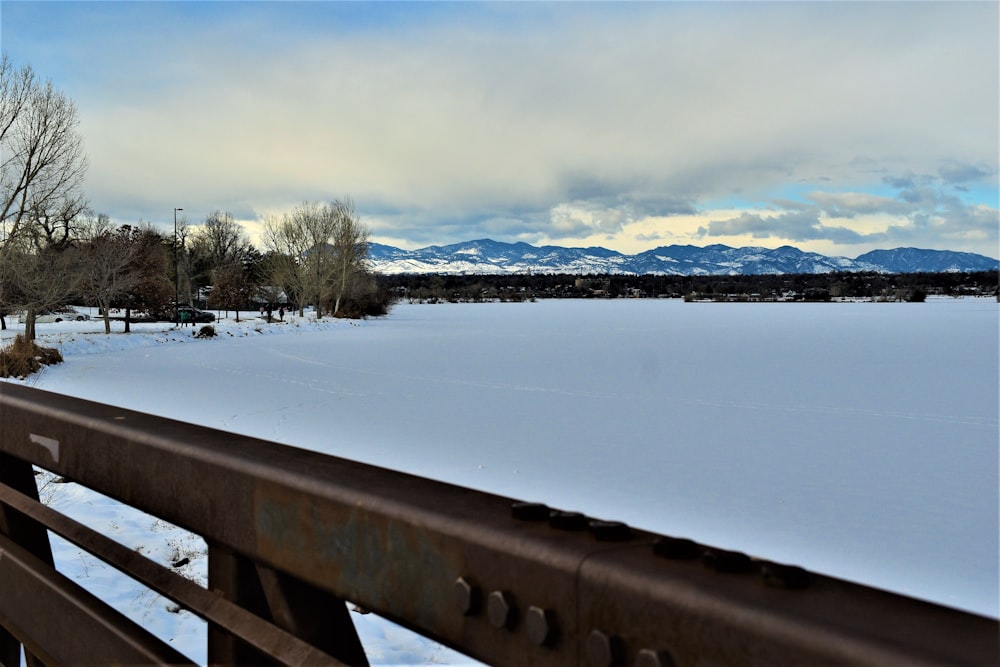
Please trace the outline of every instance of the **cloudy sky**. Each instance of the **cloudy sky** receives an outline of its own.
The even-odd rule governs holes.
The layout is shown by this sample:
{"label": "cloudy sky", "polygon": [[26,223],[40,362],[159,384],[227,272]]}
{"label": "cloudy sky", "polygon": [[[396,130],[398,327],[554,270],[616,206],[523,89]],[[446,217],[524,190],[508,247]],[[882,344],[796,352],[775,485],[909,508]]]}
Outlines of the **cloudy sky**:
{"label": "cloudy sky", "polygon": [[967,251],[998,257],[999,58],[997,2],[390,3],[330,2],[0,2],[0,43],[17,65],[29,64],[77,103],[90,163],[86,189],[94,209],[120,222],[148,221],[171,226],[174,206],[194,225],[214,210],[227,211],[251,229],[264,215],[285,213],[299,203],[350,196],[376,241],[409,248],[482,238],[575,246],[598,245],[629,253],[669,244],[784,246],[850,257],[875,248],[910,246]]}

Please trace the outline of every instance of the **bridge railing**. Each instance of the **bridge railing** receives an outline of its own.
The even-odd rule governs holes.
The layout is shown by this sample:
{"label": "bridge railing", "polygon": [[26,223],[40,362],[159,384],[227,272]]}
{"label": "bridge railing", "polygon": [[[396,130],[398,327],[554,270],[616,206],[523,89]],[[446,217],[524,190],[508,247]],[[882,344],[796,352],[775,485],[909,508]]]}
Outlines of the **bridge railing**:
{"label": "bridge railing", "polygon": [[[347,600],[486,663],[507,665],[892,664],[989,664],[998,662],[998,621],[772,562],[571,512],[497,496],[317,453],[20,386],[0,383],[0,664],[17,664],[22,644],[30,663],[181,663],[187,659],[54,570],[47,531],[56,532],[206,620],[210,663],[368,664],[345,601]],[[202,536],[208,545],[208,588],[203,588],[38,502],[33,466],[43,468]]]}

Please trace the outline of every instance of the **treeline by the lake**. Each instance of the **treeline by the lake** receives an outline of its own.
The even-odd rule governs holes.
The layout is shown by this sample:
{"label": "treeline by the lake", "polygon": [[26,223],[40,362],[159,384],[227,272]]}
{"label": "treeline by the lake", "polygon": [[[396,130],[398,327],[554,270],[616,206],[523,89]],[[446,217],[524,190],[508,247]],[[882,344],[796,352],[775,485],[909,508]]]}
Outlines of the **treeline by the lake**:
{"label": "treeline by the lake", "polygon": [[485,275],[415,274],[378,275],[379,284],[400,298],[415,302],[456,302],[521,301],[545,298],[679,298],[691,301],[826,301],[840,299],[863,299],[879,301],[922,301],[931,295],[958,296],[998,296],[998,271],[965,273],[921,273],[887,274],[874,272],[807,274],[700,276],[658,275],[598,275],[537,274]]}

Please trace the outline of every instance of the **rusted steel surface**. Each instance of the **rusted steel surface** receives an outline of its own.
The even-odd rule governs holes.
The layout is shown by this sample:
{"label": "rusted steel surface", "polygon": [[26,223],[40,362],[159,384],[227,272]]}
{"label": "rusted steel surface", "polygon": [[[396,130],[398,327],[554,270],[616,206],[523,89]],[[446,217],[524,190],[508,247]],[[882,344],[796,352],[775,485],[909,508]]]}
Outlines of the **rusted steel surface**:
{"label": "rusted steel surface", "polygon": [[50,529],[155,591],[173,600],[218,627],[227,629],[225,634],[236,638],[279,664],[296,665],[343,665],[315,647],[241,607],[216,592],[207,590],[132,550],[45,506],[17,492],[6,485],[0,484],[0,503]]}
{"label": "rusted steel surface", "polygon": [[774,565],[754,560],[743,571],[719,572],[706,566],[704,556],[683,560],[662,559],[642,548],[589,559],[580,569],[579,609],[581,627],[588,628],[583,647],[593,664],[614,664],[605,658],[613,636],[624,664],[728,665],[829,664],[907,665],[988,664],[998,661],[998,628],[995,622],[843,581],[811,574],[803,588],[787,588],[781,582],[769,581],[765,572]]}
{"label": "rusted steel surface", "polygon": [[224,624],[209,626],[208,657],[210,664],[270,664],[278,662],[289,664],[322,664],[330,659],[327,654],[338,656],[337,664],[364,666],[368,663],[345,603],[326,592],[309,586],[288,576],[256,564],[219,546],[209,544],[209,587],[232,601],[248,614],[256,614],[277,624],[297,637],[309,638],[315,647],[311,655],[304,655],[291,661],[260,643],[256,634],[223,632]]}
{"label": "rusted steel surface", "polygon": [[[31,518],[16,512],[10,512],[4,505],[0,504],[0,533],[9,537],[48,565],[53,565],[51,550],[48,536],[44,528]],[[30,463],[13,457],[3,452],[0,446],[0,483],[16,490],[29,499],[38,500],[37,486],[34,477],[34,472]]]}
{"label": "rusted steel surface", "polygon": [[[21,387],[0,386],[0,449],[202,535],[211,543],[209,568],[221,568],[215,579],[232,581],[236,596],[254,581],[245,563],[255,569],[263,607],[275,609],[297,605],[277,582],[283,579],[327,594],[306,596],[309,607],[349,600],[488,663],[518,665],[647,665],[852,663],[857,664],[990,664],[998,662],[997,621],[733,553],[631,529],[625,525],[440,483],[316,453]],[[213,553],[230,553],[235,560],[213,564]]]}
{"label": "rusted steel surface", "polygon": [[[0,503],[0,535],[5,535],[43,563],[52,568],[53,560],[48,535],[44,527],[25,515],[15,512]],[[18,491],[27,498],[38,501],[38,492],[32,466],[27,462],[6,454],[0,449],[0,483]],[[0,627],[0,665],[21,665],[22,643],[11,633]],[[29,649],[24,656],[26,664],[30,667],[40,664],[35,655]],[[2,408],[0,408],[0,418],[2,418]]]}
{"label": "rusted steel surface", "polygon": [[49,566],[4,536],[0,536],[0,623],[32,653],[48,664],[82,664],[99,665],[122,664],[191,664],[187,659],[55,571]]}

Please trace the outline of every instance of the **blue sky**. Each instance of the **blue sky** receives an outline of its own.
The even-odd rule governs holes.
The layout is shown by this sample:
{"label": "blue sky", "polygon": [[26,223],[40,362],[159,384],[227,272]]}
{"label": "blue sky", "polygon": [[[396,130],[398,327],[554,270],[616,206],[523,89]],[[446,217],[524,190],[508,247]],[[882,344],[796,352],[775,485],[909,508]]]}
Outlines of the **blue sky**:
{"label": "blue sky", "polygon": [[171,223],[174,206],[194,225],[214,210],[229,211],[253,233],[267,215],[280,215],[303,201],[351,196],[376,241],[411,248],[482,238],[640,251],[666,244],[792,245],[827,254],[854,256],[875,248],[910,246],[967,251],[998,257],[999,56],[998,2],[413,3],[409,2],[0,2],[0,42],[15,64],[29,64],[77,103],[90,162],[86,188],[93,208],[120,222]]}

